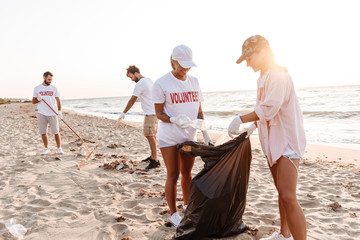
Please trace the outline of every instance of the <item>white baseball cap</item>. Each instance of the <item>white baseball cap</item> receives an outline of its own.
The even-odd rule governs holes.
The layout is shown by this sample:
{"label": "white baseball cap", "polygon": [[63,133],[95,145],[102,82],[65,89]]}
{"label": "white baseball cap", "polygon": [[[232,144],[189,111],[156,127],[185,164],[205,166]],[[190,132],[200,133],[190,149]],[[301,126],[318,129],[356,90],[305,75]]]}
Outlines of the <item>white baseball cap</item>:
{"label": "white baseball cap", "polygon": [[184,68],[189,68],[194,67],[197,65],[193,62],[192,57],[192,50],[187,46],[183,45],[179,45],[174,48],[172,54],[172,59],[178,61],[179,64]]}

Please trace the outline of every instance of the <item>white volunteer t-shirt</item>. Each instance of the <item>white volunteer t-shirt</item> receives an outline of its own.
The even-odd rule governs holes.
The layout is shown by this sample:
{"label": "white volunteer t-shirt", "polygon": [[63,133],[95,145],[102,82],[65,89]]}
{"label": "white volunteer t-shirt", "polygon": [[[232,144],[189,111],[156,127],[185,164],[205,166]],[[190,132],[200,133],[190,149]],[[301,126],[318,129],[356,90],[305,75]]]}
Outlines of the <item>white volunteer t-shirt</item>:
{"label": "white volunteer t-shirt", "polygon": [[[34,88],[33,97],[37,98],[39,94],[40,95],[41,95],[44,100],[56,111],[54,112],[58,112],[58,110],[57,103],[55,98],[60,96],[60,94],[56,87],[52,85],[48,86],[45,86],[41,84]],[[37,107],[38,109],[38,113],[48,116],[52,116],[57,115],[44,103],[46,102],[43,101],[39,102]]]}
{"label": "white volunteer t-shirt", "polygon": [[[185,81],[175,78],[171,72],[169,72],[154,83],[153,88],[153,99],[154,103],[164,103],[164,112],[171,117],[175,117],[181,114],[187,115],[190,119],[195,120],[197,119],[199,107],[199,102],[203,101],[201,90],[198,81],[198,79],[192,76],[188,75]],[[189,127],[185,131],[176,125],[176,124],[160,121],[157,137],[160,141],[164,141],[170,145],[175,145],[187,141],[194,141],[196,136],[196,129]]]}
{"label": "white volunteer t-shirt", "polygon": [[147,78],[141,78],[136,84],[133,93],[133,95],[139,98],[141,102],[141,106],[145,115],[151,115],[155,114],[155,111],[153,102],[152,97],[152,91],[153,83],[151,79]]}

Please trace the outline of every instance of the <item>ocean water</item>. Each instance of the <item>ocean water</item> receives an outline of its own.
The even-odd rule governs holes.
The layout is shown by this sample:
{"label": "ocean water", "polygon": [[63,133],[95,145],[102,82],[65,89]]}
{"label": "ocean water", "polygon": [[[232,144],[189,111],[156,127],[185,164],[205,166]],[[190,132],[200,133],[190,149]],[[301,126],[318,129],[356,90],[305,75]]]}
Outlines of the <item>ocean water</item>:
{"label": "ocean water", "polygon": [[[296,89],[304,119],[304,125],[308,142],[324,144],[340,144],[344,146],[351,145],[356,148],[360,147],[360,85],[354,86],[318,87]],[[207,126],[215,130],[226,131],[229,124],[235,116],[251,112],[255,106],[256,90],[248,90],[245,91],[207,92],[203,93],[204,99],[202,106],[204,113]],[[80,113],[84,113],[113,119],[117,119],[117,117],[125,107],[130,96],[124,97],[103,98],[89,99],[62,100],[63,107]],[[125,121],[143,122],[143,113],[139,102],[138,101],[126,115]]]}

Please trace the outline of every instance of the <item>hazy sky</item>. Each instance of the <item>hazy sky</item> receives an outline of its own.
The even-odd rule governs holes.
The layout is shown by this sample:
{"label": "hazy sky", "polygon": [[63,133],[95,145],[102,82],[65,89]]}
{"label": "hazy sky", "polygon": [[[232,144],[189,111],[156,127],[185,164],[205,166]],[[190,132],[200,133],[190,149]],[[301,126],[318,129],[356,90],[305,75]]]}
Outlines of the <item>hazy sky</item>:
{"label": "hazy sky", "polygon": [[238,65],[234,63],[241,54],[241,47],[244,40],[251,35],[260,34],[268,39],[278,62],[287,66],[297,87],[360,84],[360,28],[359,1],[328,1],[312,0],[308,1],[238,0],[231,1],[191,0],[174,1],[170,0],[63,0],[59,1],[45,0],[0,0],[0,97],[31,98],[34,87],[42,82],[42,73],[49,70],[54,73],[53,85],[57,86],[61,93],[62,99],[104,97],[131,95],[134,85],[125,75],[128,65],[133,64],[137,65],[144,76],[150,77],[153,81],[170,71],[170,54],[176,45],[185,44],[192,48],[194,60],[198,67],[191,69],[190,74],[198,77],[203,91],[217,91],[255,89],[257,76],[245,63]]}

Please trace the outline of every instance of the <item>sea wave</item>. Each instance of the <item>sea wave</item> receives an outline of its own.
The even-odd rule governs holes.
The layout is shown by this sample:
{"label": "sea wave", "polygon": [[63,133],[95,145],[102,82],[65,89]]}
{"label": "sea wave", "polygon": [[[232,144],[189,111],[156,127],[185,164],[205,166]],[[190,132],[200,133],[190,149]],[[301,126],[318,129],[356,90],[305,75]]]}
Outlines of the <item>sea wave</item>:
{"label": "sea wave", "polygon": [[232,110],[227,110],[229,111],[204,111],[205,116],[224,116],[241,115],[249,113],[254,110],[239,110],[241,111],[235,110],[236,111]]}
{"label": "sea wave", "polygon": [[348,118],[360,118],[360,111],[303,111],[303,115],[305,116],[312,117],[324,117],[337,119]]}
{"label": "sea wave", "polygon": [[[305,117],[321,117],[338,119],[347,118],[360,118],[360,111],[303,111],[304,118]],[[249,113],[254,110],[250,109],[252,110],[236,110],[210,111],[206,111],[203,113],[207,116],[222,116],[243,115]]]}

